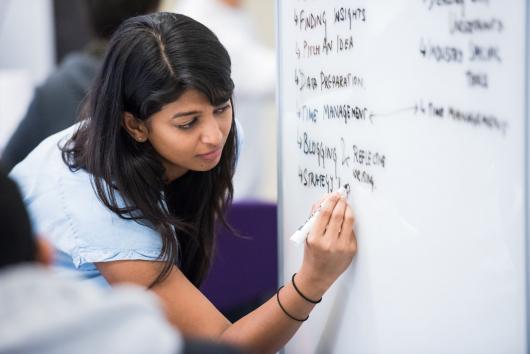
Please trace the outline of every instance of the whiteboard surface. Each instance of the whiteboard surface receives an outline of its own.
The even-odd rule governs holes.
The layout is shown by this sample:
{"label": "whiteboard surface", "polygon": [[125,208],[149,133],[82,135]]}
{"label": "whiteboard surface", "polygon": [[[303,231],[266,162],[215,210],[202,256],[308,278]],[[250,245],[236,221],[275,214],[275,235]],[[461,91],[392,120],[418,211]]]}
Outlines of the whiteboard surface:
{"label": "whiteboard surface", "polygon": [[285,282],[300,266],[304,249],[296,247],[287,239],[307,217],[310,207],[321,196],[348,182],[352,187],[350,201],[356,215],[359,250],[350,269],[337,281],[285,349],[287,353],[526,353],[526,344],[525,141],[525,57],[526,1],[487,0],[439,1],[435,0],[367,1],[278,0],[280,139],[280,204],[281,270]]}

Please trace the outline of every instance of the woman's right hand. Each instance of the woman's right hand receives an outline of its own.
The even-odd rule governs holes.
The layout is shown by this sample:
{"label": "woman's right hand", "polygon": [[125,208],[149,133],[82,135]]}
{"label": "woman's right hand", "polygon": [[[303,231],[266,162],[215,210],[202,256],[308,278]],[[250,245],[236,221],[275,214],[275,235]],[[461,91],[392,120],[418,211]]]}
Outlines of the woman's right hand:
{"label": "woman's right hand", "polygon": [[331,285],[349,266],[357,249],[356,237],[353,229],[354,223],[353,213],[345,198],[344,199],[336,192],[327,196],[316,219],[312,229],[307,238],[304,251],[304,259],[301,267],[296,276],[296,284],[304,294],[314,299],[320,298]]}

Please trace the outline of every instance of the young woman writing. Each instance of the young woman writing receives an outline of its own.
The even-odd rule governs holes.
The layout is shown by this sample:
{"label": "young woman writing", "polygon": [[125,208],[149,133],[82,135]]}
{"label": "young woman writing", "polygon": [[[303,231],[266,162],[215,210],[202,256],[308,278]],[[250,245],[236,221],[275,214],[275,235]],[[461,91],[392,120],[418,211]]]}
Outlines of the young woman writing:
{"label": "young woman writing", "polygon": [[50,239],[57,251],[57,263],[65,267],[74,268],[85,277],[104,284],[135,283],[150,289],[160,297],[172,323],[186,335],[225,340],[253,352],[276,352],[288,341],[328,288],[349,265],[356,250],[352,210],[336,193],[329,196],[306,242],[303,261],[292,283],[288,283],[269,301],[232,325],[200,292],[198,287],[208,269],[212,255],[216,222],[221,221],[232,196],[232,182],[238,151],[237,129],[232,102],[233,83],[230,77],[230,60],[226,51],[213,33],[201,24],[185,16],[168,13],[155,13],[126,20],[112,37],[100,72],[89,94],[81,123],[47,139],[13,170],[12,175],[22,188],[37,231]]}

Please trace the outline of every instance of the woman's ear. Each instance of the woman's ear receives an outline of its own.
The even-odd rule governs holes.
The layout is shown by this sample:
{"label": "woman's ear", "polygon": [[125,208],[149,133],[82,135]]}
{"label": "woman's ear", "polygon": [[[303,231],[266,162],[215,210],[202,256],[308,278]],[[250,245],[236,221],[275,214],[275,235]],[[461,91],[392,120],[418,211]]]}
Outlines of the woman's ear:
{"label": "woman's ear", "polygon": [[136,118],[129,112],[124,112],[123,117],[123,121],[122,123],[124,127],[134,140],[141,143],[147,141],[148,135],[148,130],[144,122]]}

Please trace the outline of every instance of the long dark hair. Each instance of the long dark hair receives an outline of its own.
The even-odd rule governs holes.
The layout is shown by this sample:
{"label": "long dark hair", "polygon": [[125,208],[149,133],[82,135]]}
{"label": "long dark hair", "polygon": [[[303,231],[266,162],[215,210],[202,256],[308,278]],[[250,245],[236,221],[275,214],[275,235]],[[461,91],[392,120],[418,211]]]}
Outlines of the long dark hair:
{"label": "long dark hair", "polygon": [[84,169],[91,174],[93,188],[104,205],[124,219],[130,219],[149,226],[161,233],[162,249],[159,258],[165,262],[162,270],[151,286],[157,284],[166,277],[174,264],[198,287],[209,268],[213,252],[215,225],[218,220],[224,223],[224,210],[231,201],[233,192],[232,180],[237,152],[237,132],[234,118],[220,161],[216,167],[206,172],[190,171],[169,184],[164,181],[164,168],[157,153],[149,143],[137,143],[122,125],[123,113],[127,112],[144,121],[167,104],[176,100],[186,89],[197,89],[207,97],[212,105],[217,106],[231,99],[234,85],[231,79],[231,64],[229,55],[216,36],[205,26],[186,16],[162,12],[132,18],[125,21],[112,36],[101,68],[87,99],[79,128],[62,149],[64,162],[73,170]]}

